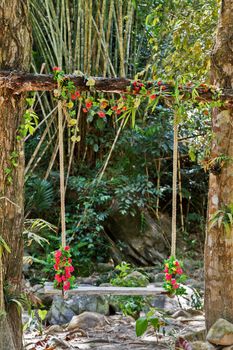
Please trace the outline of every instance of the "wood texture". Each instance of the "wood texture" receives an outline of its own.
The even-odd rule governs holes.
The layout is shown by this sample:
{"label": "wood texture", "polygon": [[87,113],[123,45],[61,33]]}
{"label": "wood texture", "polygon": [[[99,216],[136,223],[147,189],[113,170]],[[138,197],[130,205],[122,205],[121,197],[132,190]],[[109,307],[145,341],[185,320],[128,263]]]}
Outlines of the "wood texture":
{"label": "wood texture", "polygon": [[[69,290],[66,294],[73,295],[126,295],[130,296],[141,295],[161,295],[164,290],[163,288],[159,287],[104,287],[91,287],[93,286],[87,287],[83,287],[81,286],[77,288]],[[45,294],[56,295],[62,295],[61,290],[55,289],[49,286],[45,286],[44,288],[44,292]]]}
{"label": "wood texture", "polygon": [[[6,88],[12,90],[12,94],[19,94],[23,92],[36,91],[51,91],[56,89],[57,85],[53,78],[52,74],[48,75],[42,74],[36,74],[14,71],[0,71],[0,88]],[[130,87],[132,80],[124,78],[111,78],[93,77],[95,84],[92,88],[97,91],[113,93],[121,93],[128,92],[128,88]],[[91,91],[90,87],[86,85],[88,80],[84,77],[66,74],[65,79],[73,81],[78,90],[83,91]],[[208,101],[212,100],[213,94],[215,91],[214,87],[210,90],[206,87],[199,87],[197,90],[199,94],[198,100],[203,100]],[[233,104],[233,89],[229,86],[222,89],[220,99],[226,102],[231,107]],[[184,94],[184,98],[190,98],[192,93],[192,87],[182,86],[180,88],[180,92]],[[167,93],[167,99],[174,91],[174,85],[171,83],[164,83],[163,84],[166,88],[163,93]]]}
{"label": "wood texture", "polygon": [[[233,228],[232,226],[230,234],[226,234],[223,225],[212,227],[208,226],[205,247],[205,299],[206,325],[208,330],[218,318],[223,318],[233,323],[233,265]],[[208,215],[208,221],[216,211],[225,207],[233,204],[233,143],[233,112],[232,108],[225,108],[217,109],[215,108],[212,115],[212,122],[213,138],[211,156],[211,160],[223,155],[232,160],[226,162],[221,169],[219,174],[211,173],[209,182]],[[224,0],[222,5],[216,40],[212,55],[212,63],[211,72],[213,85],[226,89],[232,89],[233,85],[233,58],[232,54],[233,40],[233,0]]]}
{"label": "wood texture", "polygon": [[[11,249],[11,254],[4,252],[2,264],[3,270],[2,272],[4,289],[0,285],[0,296],[4,301],[4,310],[0,310],[0,314],[5,311],[5,317],[0,315],[0,350],[22,350],[22,328],[21,313],[17,305],[12,299],[19,299],[21,294],[23,243],[22,231],[23,227],[24,207],[23,195],[24,191],[24,163],[23,140],[17,140],[19,125],[23,122],[22,117],[24,113],[25,95],[12,95],[12,91],[5,86],[0,85],[0,199],[0,234]],[[31,54],[31,37],[28,13],[28,1],[8,0],[0,0],[0,69],[5,70],[21,69],[22,71],[29,70]],[[14,166],[12,160],[13,154],[18,165]]]}

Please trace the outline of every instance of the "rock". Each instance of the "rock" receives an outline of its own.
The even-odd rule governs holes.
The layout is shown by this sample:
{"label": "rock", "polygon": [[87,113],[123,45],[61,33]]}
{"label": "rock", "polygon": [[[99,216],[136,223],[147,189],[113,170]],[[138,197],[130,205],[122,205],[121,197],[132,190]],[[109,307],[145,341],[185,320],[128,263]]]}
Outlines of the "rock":
{"label": "rock", "polygon": [[65,300],[61,297],[57,296],[54,299],[51,307],[48,313],[47,317],[47,321],[51,324],[62,324],[66,323],[70,321],[74,315],[79,315],[85,311],[96,312],[101,314],[108,315],[109,313],[109,298],[102,296],[88,296],[85,295],[81,296],[72,296]]}
{"label": "rock", "polygon": [[193,330],[191,333],[191,331],[184,334],[182,336],[188,341],[194,342],[195,341],[200,341],[204,342],[206,337],[206,329],[207,328],[203,327],[202,328],[198,330],[193,332]]}
{"label": "rock", "polygon": [[53,325],[49,327],[44,331],[46,335],[47,334],[51,334],[49,335],[53,334],[60,333],[64,332],[64,329],[59,325]]}
{"label": "rock", "polygon": [[67,328],[68,331],[70,331],[76,328],[79,328],[83,330],[86,330],[94,328],[98,326],[103,326],[106,324],[105,317],[102,315],[97,313],[91,312],[85,312],[80,315],[76,316],[73,317],[69,324]]}
{"label": "rock", "polygon": [[176,319],[177,318],[179,317],[190,318],[191,316],[188,312],[182,309],[181,309],[177,311],[173,314],[172,313],[172,317]]}
{"label": "rock", "polygon": [[54,325],[61,325],[69,322],[76,313],[70,308],[70,306],[66,300],[59,296],[55,296],[50,309],[47,315],[46,319],[49,324]]}
{"label": "rock", "polygon": [[193,291],[190,287],[183,285],[185,287],[187,295],[176,297],[169,297],[166,295],[159,295],[152,299],[152,306],[155,307],[162,308],[169,312],[171,314],[172,314],[176,311],[182,308],[186,310],[191,308],[192,306],[192,296],[194,292]]}
{"label": "rock", "polygon": [[100,273],[105,273],[113,270],[114,269],[114,265],[110,263],[97,263],[96,266],[96,271]]}
{"label": "rock", "polygon": [[[216,350],[216,349],[213,345],[208,342],[199,341],[195,341],[191,343],[192,349],[195,350]],[[226,349],[225,347],[224,350]]]}
{"label": "rock", "polygon": [[233,345],[229,346],[224,347],[224,350],[233,350]]}
{"label": "rock", "polygon": [[161,272],[162,273],[158,273],[154,275],[153,273],[149,273],[149,278],[151,282],[155,283],[159,282],[163,282],[165,274]]}
{"label": "rock", "polygon": [[141,273],[137,271],[134,271],[130,273],[122,279],[122,285],[126,286],[145,287],[149,284],[149,281],[147,277]]}
{"label": "rock", "polygon": [[211,343],[217,345],[221,345],[226,346],[233,345],[233,324],[224,319],[220,318],[219,318],[210,329],[207,335],[207,340]]}
{"label": "rock", "polygon": [[135,215],[122,215],[120,212],[116,201],[112,204],[110,215],[104,225],[106,230],[111,238],[116,243],[121,242],[121,248],[122,258],[139,266],[143,266],[154,265],[155,261],[163,262],[164,258],[169,255],[169,240],[171,236],[171,219],[163,214],[160,215],[160,220],[153,219],[148,212],[144,212],[143,224],[142,228],[142,217],[139,209],[135,209]]}
{"label": "rock", "polygon": [[76,280],[77,284],[80,285],[89,285],[93,286],[94,285],[95,287],[99,278],[100,277],[95,274],[92,275],[87,277],[78,277]]}

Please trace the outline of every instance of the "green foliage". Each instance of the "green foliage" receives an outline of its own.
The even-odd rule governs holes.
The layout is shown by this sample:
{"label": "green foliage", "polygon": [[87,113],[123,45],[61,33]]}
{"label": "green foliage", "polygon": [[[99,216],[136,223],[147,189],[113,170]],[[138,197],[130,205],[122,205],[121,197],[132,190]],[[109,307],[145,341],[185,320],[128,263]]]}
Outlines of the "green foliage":
{"label": "green foliage", "polygon": [[210,229],[216,226],[219,228],[223,227],[227,236],[229,239],[233,223],[233,204],[229,204],[224,206],[220,209],[216,211],[216,212],[212,214],[209,220],[210,225],[209,227]]}
{"label": "green foliage", "polygon": [[27,179],[25,186],[25,210],[28,215],[28,212],[38,215],[37,216],[44,214],[52,207],[54,199],[54,194],[52,185],[46,180],[40,178],[36,176],[33,176]]}
{"label": "green foliage", "polygon": [[[111,280],[111,284],[115,286],[130,287],[140,287],[147,286],[148,282],[147,278],[141,278],[137,276],[136,278],[130,276],[130,273],[134,271],[131,265],[125,262],[120,263],[122,264],[116,266],[115,271],[118,273],[116,277]],[[140,316],[140,311],[149,303],[149,299],[141,296],[127,297],[121,296],[123,297],[114,297],[114,299],[124,315],[130,315],[136,319]]]}
{"label": "green foliage", "polygon": [[153,48],[153,61],[152,66],[155,75],[167,79],[176,79],[180,80],[185,78],[186,81],[195,79],[195,81],[206,79],[209,68],[210,53],[212,48],[213,42],[218,16],[219,0],[190,0],[184,0],[168,1],[158,0],[155,7],[148,16],[146,22],[149,41]]}
{"label": "green foliage", "polygon": [[136,334],[138,337],[143,335],[147,330],[149,326],[152,326],[157,335],[160,330],[160,328],[166,324],[166,321],[161,313],[159,313],[156,309],[152,308],[151,308],[149,312],[147,313],[145,317],[141,317],[136,320]]}

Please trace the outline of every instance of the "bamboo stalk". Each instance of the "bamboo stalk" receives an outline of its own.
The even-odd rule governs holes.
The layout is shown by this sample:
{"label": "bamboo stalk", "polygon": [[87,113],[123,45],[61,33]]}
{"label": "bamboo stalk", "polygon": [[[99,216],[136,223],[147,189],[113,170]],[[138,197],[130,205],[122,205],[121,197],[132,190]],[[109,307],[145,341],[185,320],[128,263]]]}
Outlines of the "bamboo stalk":
{"label": "bamboo stalk", "polygon": [[[54,117],[53,119],[52,117],[49,123],[45,129],[41,137],[39,142],[36,147],[27,165],[25,169],[25,177],[29,171],[31,166],[35,159],[39,151],[42,144],[43,143],[48,132],[48,130],[53,121]],[[50,139],[50,143],[52,142],[51,140],[53,139]]]}
{"label": "bamboo stalk", "polygon": [[109,153],[106,160],[104,165],[98,177],[98,180],[96,181],[100,182],[105,172],[109,162],[114,149],[117,141],[120,135],[120,133],[122,129],[123,125],[125,121],[123,117],[120,124],[120,125],[118,129],[112,145]]}
{"label": "bamboo stalk", "polygon": [[180,157],[178,157],[178,177],[179,193],[180,210],[181,222],[181,228],[183,233],[185,231],[184,224],[183,206],[182,195],[182,185],[181,170],[181,166]]}
{"label": "bamboo stalk", "polygon": [[66,233],[65,212],[65,189],[64,162],[64,151],[63,130],[63,119],[62,106],[62,102],[58,100],[58,117],[59,137],[59,155],[60,175],[60,192],[61,212],[61,225],[62,233],[61,231],[62,241],[62,247],[64,248],[66,245]]}
{"label": "bamboo stalk", "polygon": [[[158,192],[159,192],[160,186],[160,180],[161,176],[160,178],[161,164],[161,159],[158,159],[157,163],[157,167],[156,171],[157,175],[157,187],[156,187]],[[159,220],[159,204],[160,198],[158,194],[157,193],[156,204],[156,215]]]}
{"label": "bamboo stalk", "polygon": [[[66,190],[68,182],[70,171],[73,159],[74,154],[75,142],[73,142],[72,145],[70,154],[68,167],[67,172],[65,186],[65,193],[66,191]],[[79,123],[80,119],[82,103],[80,101],[78,109],[77,121],[75,127],[74,137],[78,136],[77,135]]]}

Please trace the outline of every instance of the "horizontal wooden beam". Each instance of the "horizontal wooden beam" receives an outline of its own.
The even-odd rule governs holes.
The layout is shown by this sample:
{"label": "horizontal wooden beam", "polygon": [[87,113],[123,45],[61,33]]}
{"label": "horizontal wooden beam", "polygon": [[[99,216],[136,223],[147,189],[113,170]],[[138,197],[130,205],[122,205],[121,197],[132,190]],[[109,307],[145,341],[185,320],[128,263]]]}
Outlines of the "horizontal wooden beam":
{"label": "horizontal wooden beam", "polygon": [[[0,71],[0,88],[7,88],[13,90],[13,94],[18,94],[23,92],[36,91],[50,91],[56,89],[57,84],[54,80],[53,75],[37,74],[28,73],[12,71],[13,72]],[[131,81],[129,79],[121,78],[102,78],[94,77],[95,82],[94,89],[98,91],[106,92],[119,93],[126,92],[128,87]],[[89,91],[90,87],[86,85],[87,81],[88,81],[85,77],[73,75],[65,75],[66,80],[71,80],[80,91]]]}
{"label": "horizontal wooden beam", "polygon": [[[14,71],[0,71],[0,89],[6,88],[12,90],[13,95],[31,91],[51,91],[56,89],[57,85],[52,74],[48,75],[44,74],[36,74]],[[95,82],[93,88],[97,91],[115,93],[124,93],[128,92],[128,88],[131,86],[132,80],[124,78],[110,78],[92,77]],[[84,76],[70,75],[65,75],[65,79],[72,81],[79,91],[90,91],[91,89],[87,84],[88,80]],[[211,88],[211,91],[206,85],[201,85],[196,89],[199,95],[196,99],[206,101],[211,101],[216,93],[217,89]],[[228,108],[232,107],[233,103],[233,89],[223,89],[219,98],[229,104]],[[179,86],[180,92],[186,100],[190,97],[194,88],[191,83],[180,87]],[[162,83],[162,88],[164,97],[169,98],[174,91],[174,84],[170,83]],[[151,82],[147,82],[148,86],[151,86]],[[156,87],[161,90],[161,85]]]}
{"label": "horizontal wooden beam", "polygon": [[[164,292],[164,289],[160,287],[154,287],[152,286],[146,287],[95,287],[97,286],[84,287],[80,286],[80,287],[67,291],[66,293],[70,295],[97,295],[95,296],[102,295],[117,295],[121,296],[126,295],[130,296],[141,295],[159,295]],[[44,289],[44,293],[50,295],[60,295],[62,294],[61,290],[55,289],[53,287],[45,285]]]}

